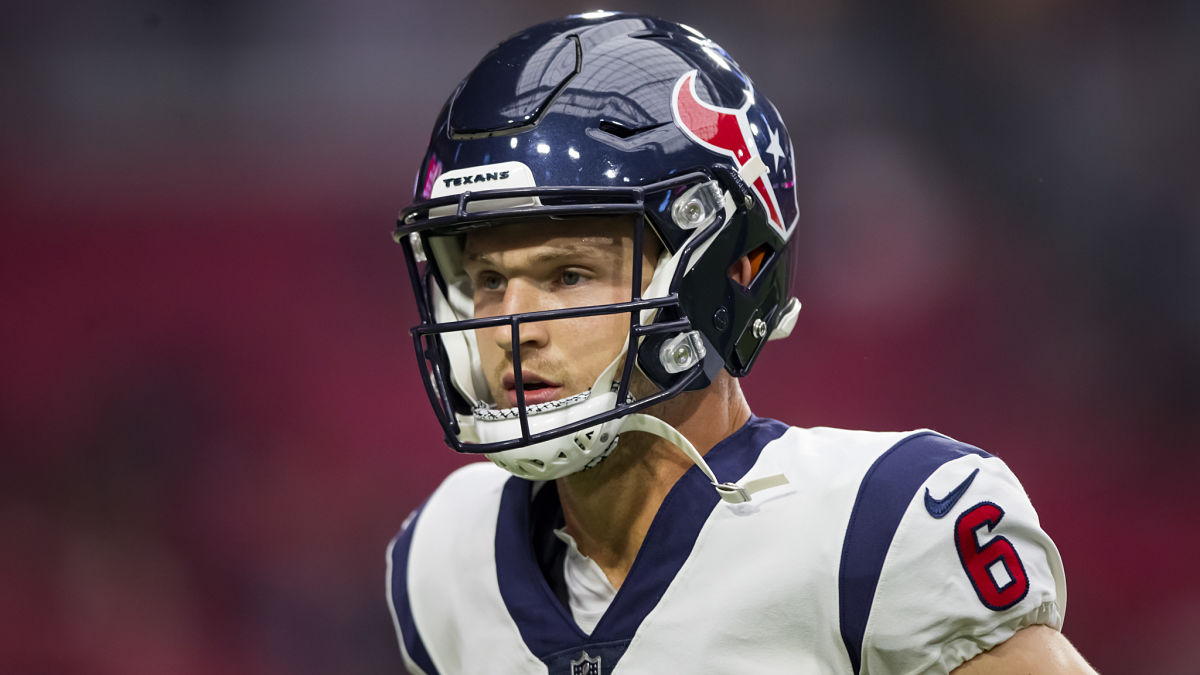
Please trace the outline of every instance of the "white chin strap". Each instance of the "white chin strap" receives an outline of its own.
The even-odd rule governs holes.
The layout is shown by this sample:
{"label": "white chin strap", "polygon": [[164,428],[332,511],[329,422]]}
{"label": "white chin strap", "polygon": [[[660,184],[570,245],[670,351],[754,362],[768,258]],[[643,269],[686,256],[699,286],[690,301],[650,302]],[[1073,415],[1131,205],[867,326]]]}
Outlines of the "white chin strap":
{"label": "white chin strap", "polygon": [[751,501],[751,495],[762,490],[787,484],[789,480],[782,474],[776,474],[759,478],[742,483],[730,482],[720,482],[703,457],[689,440],[673,427],[660,419],[646,414],[634,413],[622,418],[618,433],[633,431],[641,431],[658,436],[674,444],[704,473],[723,501],[734,505]]}

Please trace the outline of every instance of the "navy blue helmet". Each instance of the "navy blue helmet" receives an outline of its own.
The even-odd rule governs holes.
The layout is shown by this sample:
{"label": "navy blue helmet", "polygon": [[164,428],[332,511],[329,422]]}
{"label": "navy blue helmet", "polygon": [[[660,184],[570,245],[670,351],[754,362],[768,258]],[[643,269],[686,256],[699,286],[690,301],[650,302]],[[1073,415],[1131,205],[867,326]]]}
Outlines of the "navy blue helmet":
{"label": "navy blue helmet", "polygon": [[[798,219],[791,144],[778,112],[724,49],[688,26],[642,15],[596,11],[534,26],[509,38],[488,53],[452,93],[438,117],[416,180],[412,205],[402,210],[394,237],[404,247],[421,322],[412,332],[425,387],[450,445],[458,451],[482,453],[516,475],[547,480],[591,466],[610,451],[629,416],[677,394],[707,386],[722,368],[739,377],[748,373],[766,340],[790,334],[800,304],[788,294],[790,265],[787,244]],[[475,229],[544,216],[546,228],[571,215],[633,215],[638,261],[645,227],[660,240],[664,252],[645,292],[637,270],[629,302],[483,318],[474,317],[469,282],[461,268],[461,236]],[[559,401],[524,405],[519,354],[515,354],[518,406],[498,409],[479,370],[474,330],[507,325],[517,346],[521,327],[533,321],[616,313],[631,317],[627,346],[592,389]],[[658,389],[636,398],[629,390],[634,367]],[[752,278],[746,286],[730,278],[729,269],[744,257],[749,259]]]}

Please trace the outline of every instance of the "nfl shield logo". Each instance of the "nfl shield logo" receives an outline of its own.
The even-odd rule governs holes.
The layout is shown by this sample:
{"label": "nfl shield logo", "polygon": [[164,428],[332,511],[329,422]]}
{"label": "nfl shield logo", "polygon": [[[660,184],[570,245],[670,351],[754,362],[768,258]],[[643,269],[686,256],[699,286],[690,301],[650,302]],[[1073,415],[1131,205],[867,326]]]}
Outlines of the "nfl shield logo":
{"label": "nfl shield logo", "polygon": [[601,675],[601,660],[599,656],[591,658],[585,650],[579,659],[570,661],[571,669],[571,675]]}

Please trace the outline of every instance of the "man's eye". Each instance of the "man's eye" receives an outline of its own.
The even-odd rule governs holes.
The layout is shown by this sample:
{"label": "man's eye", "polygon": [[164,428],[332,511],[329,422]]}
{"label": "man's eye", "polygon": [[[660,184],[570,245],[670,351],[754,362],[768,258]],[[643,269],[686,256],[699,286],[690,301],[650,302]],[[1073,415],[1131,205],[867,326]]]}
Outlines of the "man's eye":
{"label": "man's eye", "polygon": [[582,280],[582,276],[578,272],[567,270],[562,273],[561,280],[563,285],[570,286],[576,285]]}
{"label": "man's eye", "polygon": [[480,279],[480,285],[483,289],[490,290],[500,290],[503,286],[503,280],[499,275],[493,274],[483,274]]}

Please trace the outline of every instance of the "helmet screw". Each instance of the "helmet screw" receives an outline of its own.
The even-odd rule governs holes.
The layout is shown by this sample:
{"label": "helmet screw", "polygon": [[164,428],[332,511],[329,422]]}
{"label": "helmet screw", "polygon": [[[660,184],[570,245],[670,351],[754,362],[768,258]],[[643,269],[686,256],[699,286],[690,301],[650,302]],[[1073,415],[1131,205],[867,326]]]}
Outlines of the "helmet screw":
{"label": "helmet screw", "polygon": [[693,357],[691,348],[686,343],[682,343],[672,352],[672,358],[677,365],[687,367],[691,362]]}
{"label": "helmet screw", "polygon": [[750,195],[746,195],[744,199],[746,209],[751,210],[754,208],[755,202],[754,198]]}
{"label": "helmet screw", "polygon": [[671,206],[671,218],[678,227],[689,230],[706,226],[714,221],[721,210],[723,201],[722,193],[714,182],[707,181],[692,186],[676,199]]}
{"label": "helmet screw", "polygon": [[706,357],[706,349],[703,343],[703,339],[699,332],[694,330],[686,333],[681,333],[665,341],[659,349],[659,362],[667,373],[676,374],[684,371],[692,367]]}
{"label": "helmet screw", "polygon": [[713,315],[713,325],[719,330],[724,331],[728,326],[728,310],[724,307],[719,307]]}
{"label": "helmet screw", "polygon": [[602,433],[599,438],[600,443],[607,443],[607,442],[609,438],[609,434],[607,433]]}
{"label": "helmet screw", "polygon": [[754,321],[752,328],[752,334],[757,339],[761,339],[767,334],[767,323],[760,318]]}

